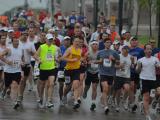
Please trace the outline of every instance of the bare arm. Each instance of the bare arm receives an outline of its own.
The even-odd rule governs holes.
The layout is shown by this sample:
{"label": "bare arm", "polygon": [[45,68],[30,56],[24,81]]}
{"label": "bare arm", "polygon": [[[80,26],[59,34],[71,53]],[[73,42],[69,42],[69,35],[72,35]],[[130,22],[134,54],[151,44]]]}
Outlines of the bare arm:
{"label": "bare arm", "polygon": [[38,48],[37,53],[36,51],[33,57],[36,61],[40,63],[41,61],[39,57],[40,55],[41,48],[39,46],[39,50]]}
{"label": "bare arm", "polygon": [[76,59],[68,58],[68,57],[71,53],[70,52],[70,47],[69,50],[68,48],[64,54],[61,59],[68,62],[74,62],[78,60]]}

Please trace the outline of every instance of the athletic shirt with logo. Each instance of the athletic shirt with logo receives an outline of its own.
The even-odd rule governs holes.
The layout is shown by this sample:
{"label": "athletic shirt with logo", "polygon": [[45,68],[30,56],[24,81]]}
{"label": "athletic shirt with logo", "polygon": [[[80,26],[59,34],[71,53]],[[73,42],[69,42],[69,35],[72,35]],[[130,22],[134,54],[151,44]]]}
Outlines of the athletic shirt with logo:
{"label": "athletic shirt with logo", "polygon": [[[87,70],[88,72],[94,74],[98,73],[99,69],[98,68],[98,64],[92,63],[89,65],[88,64]],[[89,61],[93,61],[93,62],[97,60],[97,55],[98,51],[97,53],[89,52],[89,53],[88,57]]]}
{"label": "athletic shirt with logo", "polygon": [[142,63],[142,69],[140,73],[140,79],[149,80],[157,81],[156,80],[156,69],[155,65],[159,62],[158,58],[152,56],[149,58],[144,57],[138,60],[138,62]]}
{"label": "athletic shirt with logo", "polygon": [[72,45],[70,49],[71,50],[71,54],[69,56],[70,60],[71,59],[77,58],[78,60],[74,62],[67,62],[65,69],[68,70],[75,70],[80,68],[80,64],[81,64],[80,60],[82,51],[80,50],[82,49],[75,49]]}
{"label": "athletic shirt with logo", "polygon": [[54,45],[49,46],[46,44],[44,44],[40,46],[40,50],[41,48],[40,53],[40,58],[41,62],[40,66],[40,70],[50,70],[55,69],[56,65],[55,67],[55,58],[57,47]]}
{"label": "athletic shirt with logo", "polygon": [[12,65],[5,64],[4,68],[4,72],[10,73],[14,73],[21,72],[21,66],[23,53],[23,49],[19,44],[18,48],[14,48],[13,46],[10,46],[10,52],[6,57],[7,60],[12,62]]}
{"label": "athletic shirt with logo", "polygon": [[124,68],[121,69],[117,69],[116,72],[116,76],[120,77],[129,78],[130,78],[130,70],[131,62],[131,58],[130,60],[131,56],[130,55],[126,56],[126,57],[121,54],[120,55],[120,63],[124,64]]}

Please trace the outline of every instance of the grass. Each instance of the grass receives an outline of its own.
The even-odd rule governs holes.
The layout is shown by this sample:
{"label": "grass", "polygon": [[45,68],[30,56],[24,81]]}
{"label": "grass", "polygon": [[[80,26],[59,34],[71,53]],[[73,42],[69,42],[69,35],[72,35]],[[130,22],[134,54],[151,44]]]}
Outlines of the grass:
{"label": "grass", "polygon": [[138,36],[138,37],[140,44],[144,45],[144,44],[148,43],[149,39],[149,37],[145,35],[140,35],[142,36]]}

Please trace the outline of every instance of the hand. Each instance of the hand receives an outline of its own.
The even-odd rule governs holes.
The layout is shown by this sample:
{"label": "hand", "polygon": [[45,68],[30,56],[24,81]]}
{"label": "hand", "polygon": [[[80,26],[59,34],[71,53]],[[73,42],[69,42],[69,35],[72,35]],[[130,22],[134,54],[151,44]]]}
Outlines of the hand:
{"label": "hand", "polygon": [[71,62],[75,62],[79,60],[77,58],[73,58],[71,61]]}
{"label": "hand", "polygon": [[14,62],[10,61],[5,62],[9,65],[13,65],[13,63]]}
{"label": "hand", "polygon": [[120,66],[121,69],[123,69],[125,65],[124,63],[121,63]]}
{"label": "hand", "polygon": [[21,62],[21,66],[23,66],[24,68],[25,63],[23,62]]}
{"label": "hand", "polygon": [[132,57],[129,59],[131,59],[131,63],[135,64],[134,63],[134,56],[130,56]]}
{"label": "hand", "polygon": [[110,54],[109,59],[110,61],[115,60],[115,59],[112,54],[111,56]]}

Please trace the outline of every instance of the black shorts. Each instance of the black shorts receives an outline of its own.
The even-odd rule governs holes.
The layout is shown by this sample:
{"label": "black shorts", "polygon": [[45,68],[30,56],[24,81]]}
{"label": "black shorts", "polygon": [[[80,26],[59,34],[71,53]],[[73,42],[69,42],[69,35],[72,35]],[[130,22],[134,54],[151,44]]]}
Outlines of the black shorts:
{"label": "black shorts", "polygon": [[68,84],[66,85],[70,84],[75,80],[80,80],[80,70],[78,69],[74,70],[65,70],[64,75],[65,73],[65,84]]}
{"label": "black shorts", "polygon": [[26,66],[22,66],[22,71],[24,72],[24,76],[29,76],[31,68],[32,67],[28,64],[24,65]]}
{"label": "black shorts", "polygon": [[31,65],[33,69],[35,65],[35,61],[31,61]]}
{"label": "black shorts", "polygon": [[148,80],[141,80],[141,88],[142,94],[148,92],[149,92],[153,89],[156,89],[157,88],[156,83],[156,81]]}
{"label": "black shorts", "polygon": [[98,74],[99,73],[93,74],[89,72],[87,72],[87,76],[85,81],[85,85],[90,86],[92,82],[93,83],[97,83],[98,85],[99,81]]}
{"label": "black shorts", "polygon": [[84,66],[80,66],[80,72],[81,74],[86,72],[87,68]]}
{"label": "black shorts", "polygon": [[109,83],[107,84],[111,86],[113,83],[113,81],[114,77],[112,76],[104,75],[100,75],[100,82],[104,82],[107,81]]}
{"label": "black shorts", "polygon": [[131,81],[135,81],[134,82],[136,85],[138,90],[140,87],[140,81],[139,74],[135,73],[133,73],[135,74],[131,73]]}
{"label": "black shorts", "polygon": [[21,80],[21,72],[14,73],[10,73],[4,72],[4,77],[5,87],[10,87],[10,86],[12,83],[12,81],[16,81],[18,85]]}
{"label": "black shorts", "polygon": [[117,90],[121,89],[124,85],[125,84],[130,84],[130,78],[125,78],[116,76],[114,83],[114,89]]}
{"label": "black shorts", "polygon": [[55,69],[51,69],[53,70],[40,70],[40,80],[44,81],[49,79],[48,78],[48,77],[53,76],[55,76],[56,72],[55,73]]}
{"label": "black shorts", "polygon": [[160,75],[156,75],[156,79],[157,83],[156,85],[158,86],[156,87],[160,87]]}

